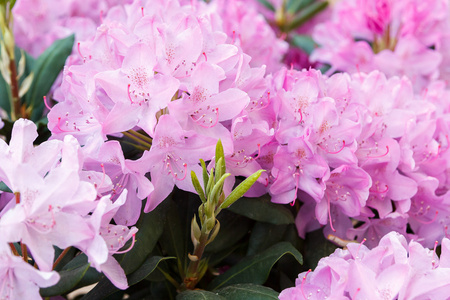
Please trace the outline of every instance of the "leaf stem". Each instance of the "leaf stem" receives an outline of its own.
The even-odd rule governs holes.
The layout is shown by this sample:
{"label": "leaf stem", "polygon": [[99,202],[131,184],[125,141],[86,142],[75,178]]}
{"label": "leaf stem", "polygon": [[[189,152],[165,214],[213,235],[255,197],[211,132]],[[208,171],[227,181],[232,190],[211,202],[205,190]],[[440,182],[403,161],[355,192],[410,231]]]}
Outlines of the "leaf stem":
{"label": "leaf stem", "polygon": [[190,289],[194,289],[196,285],[201,278],[199,278],[199,274],[198,270],[201,259],[206,246],[208,242],[209,233],[205,233],[205,226],[202,226],[201,234],[200,236],[199,243],[195,246],[193,257],[197,258],[194,260],[190,260],[188,268],[186,273],[186,277],[183,280],[183,282],[180,287],[183,290]]}

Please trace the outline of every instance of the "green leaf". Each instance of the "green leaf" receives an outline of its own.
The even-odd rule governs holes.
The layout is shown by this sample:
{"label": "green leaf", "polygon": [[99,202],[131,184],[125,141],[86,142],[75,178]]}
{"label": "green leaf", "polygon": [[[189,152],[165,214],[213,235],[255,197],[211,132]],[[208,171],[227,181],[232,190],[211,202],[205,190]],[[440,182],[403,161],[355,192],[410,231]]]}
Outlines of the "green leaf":
{"label": "green leaf", "polygon": [[[146,260],[139,268],[139,269],[132,273],[128,277],[128,285],[131,286],[138,283],[143,280],[153,272],[157,267],[160,262],[168,259],[172,259],[175,257],[166,257],[154,256],[146,259]],[[104,278],[87,294],[82,298],[86,300],[91,299],[102,299],[120,290],[112,284],[107,278]]]}
{"label": "green leaf", "polygon": [[195,172],[193,171],[191,171],[191,180],[194,187],[203,203],[206,202],[206,198],[203,190]]}
{"label": "green leaf", "polygon": [[205,162],[203,159],[200,159],[200,161],[202,168],[202,175],[204,184],[204,188],[206,192],[206,190],[209,177]]}
{"label": "green leaf", "polygon": [[216,253],[221,252],[232,247],[242,239],[247,233],[251,226],[253,222],[247,218],[237,215],[226,210],[223,210],[217,217],[221,225],[220,231],[216,237],[205,249],[206,252],[211,253]]}
{"label": "green leaf", "polygon": [[0,183],[0,191],[11,193],[13,193],[11,189],[2,181]]}
{"label": "green leaf", "polygon": [[[79,288],[98,282],[103,276],[103,274],[99,273],[95,268],[89,267],[83,277],[78,283],[75,288],[75,289]],[[71,261],[62,268],[62,271],[66,271],[75,269],[80,267],[88,263],[88,259],[86,255],[82,253],[73,258]]]}
{"label": "green leaf", "polygon": [[258,198],[248,198],[244,197],[234,203],[229,209],[231,211],[257,221],[265,222],[277,225],[286,224],[290,224],[294,223],[294,217],[291,211],[282,205],[273,203],[270,200],[270,196],[267,194],[263,196]]}
{"label": "green leaf", "polygon": [[220,139],[219,139],[216,145],[215,154],[215,178],[216,182],[220,179],[225,172],[225,160],[223,146]]}
{"label": "green leaf", "polygon": [[316,47],[316,45],[314,41],[310,36],[304,35],[300,35],[294,34],[290,43],[294,46],[301,49],[306,53],[307,53],[309,56]]}
{"label": "green leaf", "polygon": [[263,5],[268,9],[272,11],[273,12],[275,12],[275,8],[269,1],[265,0],[258,0],[258,2],[259,2]]}
{"label": "green leaf", "polygon": [[303,262],[302,256],[299,251],[287,242],[281,242],[258,254],[250,257],[245,258],[237,264],[233,266],[227,271],[213,280],[208,287],[209,290],[215,290],[222,287],[240,283],[244,283],[263,284],[267,279],[270,271],[276,262],[282,257],[287,254],[292,254],[300,264]]}
{"label": "green leaf", "polygon": [[74,269],[59,272],[60,278],[59,282],[55,285],[47,288],[40,289],[40,293],[42,297],[46,297],[57,296],[68,292],[78,284],[85,274],[89,268],[89,264],[87,263],[83,265]]}
{"label": "green leaf", "polygon": [[327,1],[321,2],[323,1],[317,1],[308,6],[301,11],[296,17],[287,27],[287,31],[289,32],[299,27],[309,20],[322,11],[328,6],[328,2]]}
{"label": "green leaf", "polygon": [[187,290],[177,295],[176,300],[226,300],[227,298],[222,297],[215,293],[209,291],[201,290]]}
{"label": "green leaf", "polygon": [[268,287],[252,284],[235,284],[237,285],[232,285],[224,288],[217,291],[217,295],[218,294],[228,300],[239,300],[243,299],[262,300],[277,300],[279,293]]}
{"label": "green leaf", "polygon": [[274,225],[269,223],[261,222],[257,222],[251,230],[251,234],[249,239],[249,243],[247,251],[247,256],[254,255],[262,251],[279,242],[283,241],[283,237],[287,229],[287,225]]}
{"label": "green leaf", "polygon": [[317,265],[319,260],[324,257],[328,256],[335,251],[338,247],[334,244],[325,238],[323,232],[322,228],[306,234],[304,247],[305,261],[305,267],[308,269],[315,269]]}
{"label": "green leaf", "polygon": [[128,280],[129,285],[131,286],[143,280],[153,272],[157,267],[159,263],[165,260],[174,259],[176,258],[174,257],[168,257],[154,256],[147,258],[147,259],[141,266],[138,270],[129,275]]}
{"label": "green leaf", "polygon": [[36,61],[33,68],[34,78],[29,90],[25,95],[24,99],[28,106],[32,107],[32,113],[31,118],[34,122],[41,118],[44,105],[43,96],[47,95],[51,87],[64,66],[67,57],[71,54],[74,42],[74,35],[69,36],[69,37],[55,41],[50,47],[46,49]]}
{"label": "green leaf", "polygon": [[136,234],[136,243],[132,249],[123,255],[124,258],[118,259],[126,274],[129,274],[137,269],[145,260],[152,251],[163,232],[166,214],[169,208],[168,198],[149,213],[142,213],[136,225],[139,230]]}
{"label": "green leaf", "polygon": [[251,187],[265,170],[260,170],[251,175],[242,182],[231,192],[220,206],[221,209],[226,208],[227,208],[244,195]]}
{"label": "green leaf", "polygon": [[296,14],[297,13],[301,10],[308,6],[316,0],[290,0],[288,3],[287,7],[287,11],[292,14]]}
{"label": "green leaf", "polygon": [[171,200],[170,201],[164,200],[170,203],[170,205],[167,213],[165,225],[163,229],[163,233],[159,241],[162,247],[166,252],[168,256],[175,256],[177,259],[178,272],[182,272],[185,268],[186,257],[187,249],[187,242],[190,241],[190,234],[185,232],[185,229],[190,231],[190,223],[191,219],[189,219],[189,224],[187,228],[185,228],[184,218],[182,218],[178,210],[177,203]]}
{"label": "green leaf", "polygon": [[216,178],[216,182],[212,189],[211,190],[209,195],[208,198],[209,201],[214,201],[211,203],[214,203],[214,207],[217,204],[218,200],[217,200],[222,193],[222,191],[225,179],[231,175],[230,173],[226,173],[222,175],[220,179],[217,180],[217,176]]}

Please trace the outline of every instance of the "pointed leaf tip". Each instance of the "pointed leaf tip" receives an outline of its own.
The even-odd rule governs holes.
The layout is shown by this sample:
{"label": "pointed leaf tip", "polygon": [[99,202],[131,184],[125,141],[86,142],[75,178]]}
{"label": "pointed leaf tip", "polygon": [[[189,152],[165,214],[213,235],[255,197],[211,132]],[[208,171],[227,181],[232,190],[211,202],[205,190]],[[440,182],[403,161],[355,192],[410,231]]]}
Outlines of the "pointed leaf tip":
{"label": "pointed leaf tip", "polygon": [[237,186],[228,196],[220,206],[221,209],[229,207],[231,205],[245,194],[252,186],[258,179],[260,177],[261,173],[267,171],[261,169],[251,175]]}

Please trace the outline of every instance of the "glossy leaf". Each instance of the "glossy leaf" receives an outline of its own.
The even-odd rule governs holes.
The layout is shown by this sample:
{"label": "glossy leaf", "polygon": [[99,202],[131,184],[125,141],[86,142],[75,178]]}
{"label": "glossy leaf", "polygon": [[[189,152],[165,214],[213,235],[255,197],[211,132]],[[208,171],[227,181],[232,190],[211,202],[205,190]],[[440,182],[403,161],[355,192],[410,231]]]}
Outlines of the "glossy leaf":
{"label": "glossy leaf", "polygon": [[228,299],[221,296],[220,296],[216,293],[208,291],[202,290],[187,290],[177,295],[176,300],[225,300]]}
{"label": "glossy leaf", "polygon": [[257,222],[252,228],[247,251],[248,256],[256,254],[262,251],[279,242],[283,241],[283,236],[285,233],[288,225],[274,225],[269,223],[261,222]]}
{"label": "glossy leaf", "polygon": [[266,194],[264,196],[257,198],[242,198],[234,203],[234,204],[228,208],[233,212],[247,217],[254,220],[258,221],[265,222],[277,225],[284,224],[290,224],[294,223],[294,217],[291,211],[282,205],[273,203],[270,200],[270,196]]}
{"label": "glossy leaf", "polygon": [[292,255],[301,264],[303,261],[302,256],[299,251],[287,242],[281,242],[256,255],[245,258],[237,264],[233,266],[223,274],[215,278],[209,285],[208,289],[213,290],[219,289],[219,288],[239,283],[244,283],[263,284],[267,279],[270,271],[276,262],[285,255],[288,254]]}
{"label": "glossy leaf", "polygon": [[235,284],[237,285],[232,285],[219,290],[217,292],[218,295],[222,296],[228,300],[239,300],[243,299],[262,300],[274,300],[278,299],[279,293],[268,287],[252,284]]}
{"label": "glossy leaf", "polygon": [[56,285],[46,288],[40,289],[40,293],[42,297],[48,297],[60,295],[68,292],[78,284],[85,274],[89,268],[89,264],[85,262],[85,264],[79,267],[69,270],[59,271],[60,279]]}
{"label": "glossy leaf", "polygon": [[67,57],[71,54],[74,42],[74,35],[69,36],[69,37],[56,41],[39,56],[35,63],[33,68],[34,78],[29,90],[24,97],[25,102],[33,109],[31,119],[36,121],[41,117],[44,105],[43,100],[43,96],[47,95],[51,87],[64,66]]}
{"label": "glossy leaf", "polygon": [[220,206],[220,208],[227,208],[244,195],[251,187],[265,170],[260,170],[251,175],[242,182],[228,195],[224,201]]}

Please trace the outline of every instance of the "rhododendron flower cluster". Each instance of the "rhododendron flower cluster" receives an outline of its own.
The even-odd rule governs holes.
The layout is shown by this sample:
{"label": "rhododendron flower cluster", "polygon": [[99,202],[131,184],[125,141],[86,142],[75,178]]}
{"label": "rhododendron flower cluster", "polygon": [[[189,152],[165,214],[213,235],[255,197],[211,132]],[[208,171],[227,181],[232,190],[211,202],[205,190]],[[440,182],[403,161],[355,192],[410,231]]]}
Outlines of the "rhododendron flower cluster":
{"label": "rhododendron flower cluster", "polygon": [[[107,295],[146,279],[152,286],[148,290],[163,298],[174,297],[174,293],[225,297],[233,287],[245,298],[254,293],[278,293],[262,285],[271,273],[286,276],[282,264],[278,272],[270,272],[281,255],[290,254],[301,264],[300,237],[308,245],[308,233],[321,229],[327,239],[344,248],[320,260],[316,270],[300,273],[295,287],[283,290],[279,299],[446,299],[449,292],[450,161],[449,52],[450,16],[446,0],[415,1],[340,0],[304,28],[297,28],[328,5],[323,1],[263,1],[225,0],[85,1],[65,1],[61,7],[52,2],[19,0],[10,11],[0,3],[1,25],[0,87],[6,86],[7,105],[1,102],[0,132],[6,141],[0,139],[0,299],[32,299],[63,294],[94,282],[100,282],[89,296]],[[309,61],[330,65],[330,69],[294,69],[302,63],[291,56],[312,46]],[[76,41],[63,51],[55,46],[55,54],[42,52],[56,40],[74,33]],[[60,60],[60,68],[54,71],[55,84],[42,84],[47,73]],[[303,49],[298,35],[311,33],[314,40]],[[45,95],[42,103],[22,97],[31,91],[33,96]],[[39,104],[45,114],[35,119],[33,112]],[[14,51],[14,41],[32,57]],[[244,195],[226,214],[217,215]],[[172,286],[161,296],[162,283]],[[252,274],[246,273],[249,265],[255,266]],[[198,285],[213,292],[195,290]],[[240,258],[222,259],[230,254]],[[282,283],[278,292],[290,284]]]}
{"label": "rhododendron flower cluster", "polygon": [[[2,193],[2,199],[7,203],[2,210],[0,219],[1,249],[5,260],[1,270],[2,285],[1,294],[4,299],[19,299],[28,290],[30,298],[35,298],[38,294],[37,286],[46,287],[55,284],[60,276],[53,270],[54,252],[53,245],[62,249],[72,246],[80,248],[87,254],[92,265],[107,276],[115,284],[122,289],[128,287],[125,275],[117,262],[110,254],[116,253],[135,233],[138,229],[109,224],[117,209],[124,203],[126,192],[112,205],[109,197],[104,197],[96,201],[97,197],[96,185],[82,179],[82,157],[79,143],[71,136],[66,136],[63,141],[51,140],[33,148],[33,141],[37,136],[36,125],[28,120],[20,119],[14,123],[10,145],[1,140],[1,156],[0,178],[10,188],[13,193]],[[13,242],[22,242],[22,253],[27,247],[40,271],[34,269],[22,260],[18,260],[12,256],[11,250],[15,251]],[[33,270],[29,275],[22,274],[29,268]],[[26,280],[18,286],[18,280]],[[92,176],[92,170],[89,175],[85,174],[88,178]],[[12,248],[8,248],[8,242]]]}
{"label": "rhododendron flower cluster", "polygon": [[339,249],[328,257],[322,258],[314,271],[301,273],[296,281],[296,286],[285,290],[280,294],[279,299],[402,299],[447,299],[450,292],[450,285],[448,279],[450,272],[450,241],[447,237],[442,240],[442,251],[439,259],[435,250],[431,250],[414,241],[408,243],[403,235],[392,231],[381,239],[379,245],[371,249],[362,244],[350,243],[345,250]]}
{"label": "rhododendron flower cluster", "polygon": [[425,89],[429,82],[439,78],[439,71],[443,56],[448,56],[443,47],[448,43],[449,20],[449,12],[448,1],[444,0],[418,1],[388,1],[343,0],[336,3],[332,10],[332,18],[316,26],[312,37],[321,46],[312,53],[311,60],[331,64],[330,72],[335,70],[348,72],[380,70],[388,76],[398,75],[399,76],[406,75],[412,80],[417,90]]}

